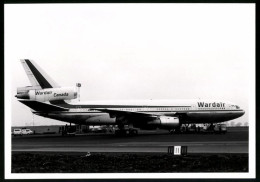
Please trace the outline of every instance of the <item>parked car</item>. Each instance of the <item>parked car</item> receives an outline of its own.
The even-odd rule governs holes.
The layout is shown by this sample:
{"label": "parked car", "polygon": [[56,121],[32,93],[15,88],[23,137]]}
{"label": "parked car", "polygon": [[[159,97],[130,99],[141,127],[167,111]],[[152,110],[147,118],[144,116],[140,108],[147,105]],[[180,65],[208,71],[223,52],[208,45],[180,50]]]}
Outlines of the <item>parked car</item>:
{"label": "parked car", "polygon": [[22,135],[22,130],[20,129],[14,129],[13,134],[14,136],[21,135]]}
{"label": "parked car", "polygon": [[33,134],[33,131],[29,129],[22,129],[21,131],[23,135],[29,135]]}

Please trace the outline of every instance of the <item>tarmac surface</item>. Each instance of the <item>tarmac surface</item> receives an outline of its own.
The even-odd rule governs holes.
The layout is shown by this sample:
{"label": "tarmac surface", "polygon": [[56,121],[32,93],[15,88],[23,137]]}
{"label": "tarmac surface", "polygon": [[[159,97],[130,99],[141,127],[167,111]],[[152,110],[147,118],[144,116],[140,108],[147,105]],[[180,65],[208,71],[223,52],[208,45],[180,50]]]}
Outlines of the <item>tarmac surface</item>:
{"label": "tarmac surface", "polygon": [[188,153],[248,153],[248,127],[238,127],[236,128],[230,128],[226,134],[177,134],[171,135],[166,131],[159,130],[155,131],[141,131],[138,136],[129,136],[119,137],[112,134],[93,134],[70,136],[61,136],[60,134],[46,135],[12,136],[12,152],[163,152],[163,153],[168,151],[168,146],[188,146]]}

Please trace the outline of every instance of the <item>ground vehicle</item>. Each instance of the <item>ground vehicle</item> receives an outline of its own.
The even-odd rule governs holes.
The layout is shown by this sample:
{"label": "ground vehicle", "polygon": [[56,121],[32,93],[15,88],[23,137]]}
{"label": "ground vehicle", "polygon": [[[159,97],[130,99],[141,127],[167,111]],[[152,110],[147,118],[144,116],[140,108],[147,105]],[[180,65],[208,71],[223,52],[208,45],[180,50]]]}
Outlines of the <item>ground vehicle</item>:
{"label": "ground vehicle", "polygon": [[91,126],[89,127],[89,131],[95,133],[105,133],[109,132],[112,133],[114,129],[113,128],[113,127],[106,125],[102,125],[104,126]]}
{"label": "ground vehicle", "polygon": [[222,124],[224,123],[220,124],[216,124],[214,128],[214,133],[218,133],[221,134],[221,133],[225,134],[227,131],[227,129],[226,124]]}
{"label": "ground vehicle", "polygon": [[14,129],[13,134],[14,136],[18,135],[22,135],[22,130],[20,129]]}
{"label": "ground vehicle", "polygon": [[22,129],[21,132],[23,135],[28,135],[33,134],[33,131],[29,129]]}

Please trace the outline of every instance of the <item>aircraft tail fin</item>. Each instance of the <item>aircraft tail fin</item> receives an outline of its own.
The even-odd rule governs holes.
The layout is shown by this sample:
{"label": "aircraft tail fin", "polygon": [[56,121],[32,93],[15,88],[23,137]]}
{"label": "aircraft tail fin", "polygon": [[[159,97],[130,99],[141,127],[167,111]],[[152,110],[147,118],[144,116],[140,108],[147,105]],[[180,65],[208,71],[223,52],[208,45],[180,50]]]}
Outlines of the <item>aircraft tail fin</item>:
{"label": "aircraft tail fin", "polygon": [[21,62],[28,77],[33,87],[45,89],[46,88],[57,88],[61,87],[39,67],[34,61],[27,59],[21,59]]}

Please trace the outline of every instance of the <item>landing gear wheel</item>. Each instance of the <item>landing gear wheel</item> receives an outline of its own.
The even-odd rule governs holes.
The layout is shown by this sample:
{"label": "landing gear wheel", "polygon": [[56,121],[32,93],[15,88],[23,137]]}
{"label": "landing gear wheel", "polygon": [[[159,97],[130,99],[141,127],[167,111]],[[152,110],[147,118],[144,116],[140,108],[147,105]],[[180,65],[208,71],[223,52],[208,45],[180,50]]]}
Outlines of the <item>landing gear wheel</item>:
{"label": "landing gear wheel", "polygon": [[115,135],[118,136],[126,136],[127,132],[126,134],[126,130],[115,130]]}
{"label": "landing gear wheel", "polygon": [[174,134],[174,130],[169,130],[169,132],[171,135]]}
{"label": "landing gear wheel", "polygon": [[138,135],[138,130],[134,129],[130,129],[129,131],[129,135],[134,136],[134,135]]}

